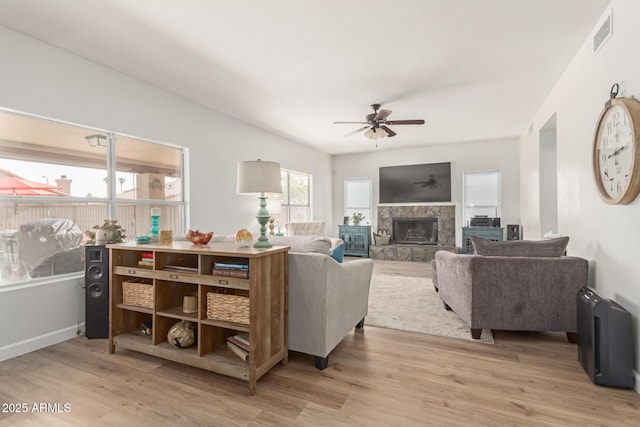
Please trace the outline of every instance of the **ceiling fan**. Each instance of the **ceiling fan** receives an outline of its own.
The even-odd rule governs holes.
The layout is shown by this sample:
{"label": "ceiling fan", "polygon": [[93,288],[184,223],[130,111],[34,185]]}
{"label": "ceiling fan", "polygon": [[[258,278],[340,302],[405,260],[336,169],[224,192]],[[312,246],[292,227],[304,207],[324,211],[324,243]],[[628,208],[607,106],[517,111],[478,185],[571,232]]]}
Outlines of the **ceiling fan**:
{"label": "ceiling fan", "polygon": [[386,125],[396,126],[394,125],[420,125],[425,124],[425,120],[421,119],[403,120],[387,120],[387,118],[393,111],[385,109],[380,109],[381,105],[379,104],[372,104],[371,107],[373,108],[374,112],[366,116],[366,121],[337,121],[332,123],[337,124],[366,124],[366,126],[345,134],[344,137],[352,136],[353,135],[366,130],[364,135],[368,138],[377,140],[387,136],[392,137],[397,134]]}

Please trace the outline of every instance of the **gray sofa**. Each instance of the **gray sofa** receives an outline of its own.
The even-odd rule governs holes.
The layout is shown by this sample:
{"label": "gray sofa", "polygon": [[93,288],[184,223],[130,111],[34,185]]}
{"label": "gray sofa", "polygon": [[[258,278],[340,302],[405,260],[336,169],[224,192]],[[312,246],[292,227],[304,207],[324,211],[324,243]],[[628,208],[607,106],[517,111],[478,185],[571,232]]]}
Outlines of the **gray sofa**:
{"label": "gray sofa", "polygon": [[[373,259],[359,259],[340,263],[329,256],[331,248],[343,242],[339,239],[332,239],[320,236],[268,236],[272,244],[290,247],[288,259],[288,349],[314,356],[317,369],[325,369],[328,365],[329,354],[352,329],[363,327],[368,308],[369,287],[373,269]],[[212,243],[223,241],[233,241],[233,236],[214,236]]]}
{"label": "gray sofa", "polygon": [[472,240],[476,254],[469,255],[438,251],[435,256],[434,284],[446,308],[454,311],[470,326],[472,338],[479,339],[482,329],[533,331],[565,331],[570,342],[575,342],[577,326],[576,294],[588,282],[588,262],[583,258],[563,256],[569,238],[557,239],[553,241],[526,241],[492,242],[474,236]]}

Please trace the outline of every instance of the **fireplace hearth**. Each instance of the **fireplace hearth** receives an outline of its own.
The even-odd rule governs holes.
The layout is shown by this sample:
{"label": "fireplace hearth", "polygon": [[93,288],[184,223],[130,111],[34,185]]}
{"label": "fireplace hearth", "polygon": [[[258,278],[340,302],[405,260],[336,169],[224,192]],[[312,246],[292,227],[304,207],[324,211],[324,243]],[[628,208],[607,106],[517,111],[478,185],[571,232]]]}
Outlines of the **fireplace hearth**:
{"label": "fireplace hearth", "polygon": [[392,243],[397,244],[428,245],[438,245],[438,217],[430,217],[428,218],[392,218]]}

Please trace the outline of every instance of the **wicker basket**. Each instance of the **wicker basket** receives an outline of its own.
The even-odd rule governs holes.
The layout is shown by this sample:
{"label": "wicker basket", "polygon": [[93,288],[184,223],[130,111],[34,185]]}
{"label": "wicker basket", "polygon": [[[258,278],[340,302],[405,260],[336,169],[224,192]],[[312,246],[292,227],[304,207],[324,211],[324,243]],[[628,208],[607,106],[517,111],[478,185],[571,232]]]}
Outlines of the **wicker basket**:
{"label": "wicker basket", "polygon": [[153,308],[153,284],[144,283],[141,279],[135,280],[125,281],[122,283],[123,291],[123,304],[147,308]]}
{"label": "wicker basket", "polygon": [[248,325],[249,323],[249,315],[250,309],[248,297],[240,295],[208,292],[207,295],[207,319],[225,321]]}

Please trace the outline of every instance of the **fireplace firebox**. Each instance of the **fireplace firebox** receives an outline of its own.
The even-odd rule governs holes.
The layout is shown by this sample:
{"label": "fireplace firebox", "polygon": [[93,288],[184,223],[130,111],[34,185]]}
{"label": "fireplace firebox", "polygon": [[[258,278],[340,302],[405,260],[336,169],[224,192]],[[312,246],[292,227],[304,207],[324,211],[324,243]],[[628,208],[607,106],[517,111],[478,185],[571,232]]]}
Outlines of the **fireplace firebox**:
{"label": "fireplace firebox", "polygon": [[438,245],[438,217],[428,217],[426,218],[391,218],[392,222],[392,241],[396,244]]}

